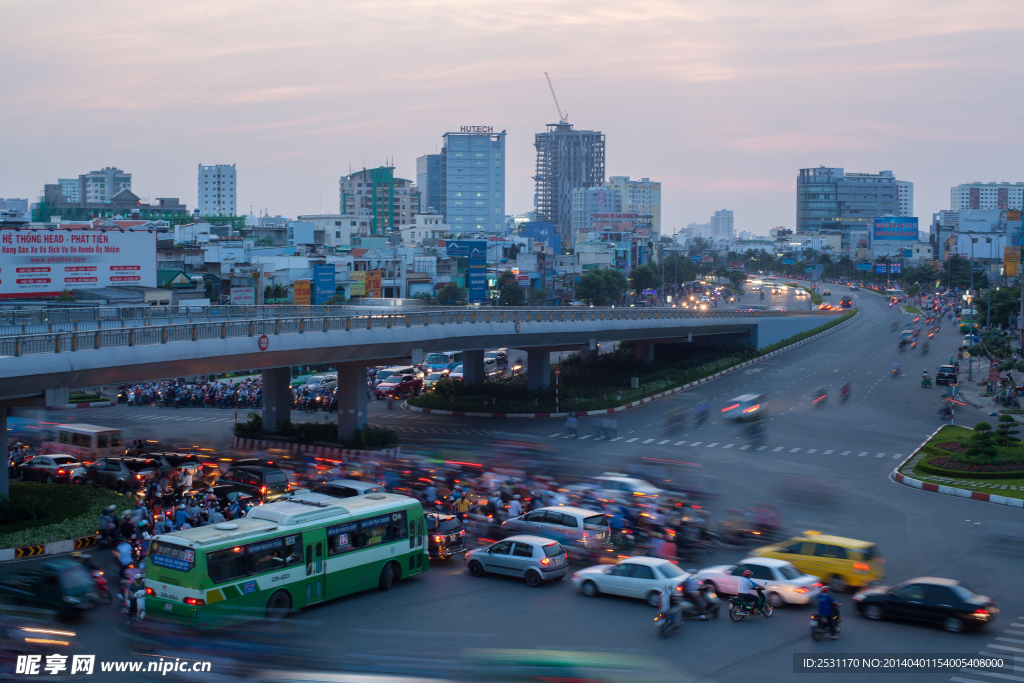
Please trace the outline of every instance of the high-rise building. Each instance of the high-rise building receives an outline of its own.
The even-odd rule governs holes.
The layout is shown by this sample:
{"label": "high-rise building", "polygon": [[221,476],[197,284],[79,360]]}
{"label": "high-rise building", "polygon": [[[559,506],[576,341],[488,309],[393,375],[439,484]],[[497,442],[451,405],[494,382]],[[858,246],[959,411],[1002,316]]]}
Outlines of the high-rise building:
{"label": "high-rise building", "polygon": [[197,208],[201,216],[235,216],[237,207],[237,191],[236,168],[234,164],[228,165],[222,164],[207,166],[199,164],[198,169],[198,195]]}
{"label": "high-rise building", "polygon": [[0,198],[0,210],[18,213],[27,213],[29,209],[29,203],[27,198],[23,199],[19,198]]}
{"label": "high-rise building", "polygon": [[343,216],[360,217],[369,221],[370,234],[378,234],[398,230],[412,223],[413,217],[421,212],[419,191],[411,180],[395,178],[393,166],[387,166],[364,170],[341,177],[339,182],[340,212]]}
{"label": "high-rise building", "polygon": [[687,225],[686,231],[689,237],[713,238],[713,233],[711,223],[700,223],[692,222]]}
{"label": "high-rise building", "polygon": [[605,185],[611,190],[617,212],[651,216],[650,222],[653,236],[661,235],[661,182],[653,182],[646,178],[634,181],[627,176],[612,176]]}
{"label": "high-rise building", "polygon": [[553,222],[556,230],[563,236],[563,244],[571,244],[573,200],[573,190],[577,188],[588,188],[602,185],[605,180],[605,135],[599,131],[573,130],[572,123],[547,124],[547,132],[535,134],[535,148],[537,153],[534,204],[539,221]]}
{"label": "high-rise building", "polygon": [[896,216],[905,216],[909,217],[914,216],[914,186],[913,182],[896,180],[897,190],[897,202],[898,206]]}
{"label": "high-rise building", "polygon": [[710,221],[710,230],[712,234],[712,239],[717,240],[731,240],[735,238],[734,225],[734,219],[732,210],[723,209],[715,212]]}
{"label": "high-rise building", "polygon": [[505,132],[494,133],[491,126],[465,126],[458,132],[451,132],[443,134],[444,144],[441,156],[442,199],[443,209],[439,210],[448,224],[457,227],[473,228],[488,233],[501,234],[505,211],[505,174],[506,168],[505,145]]}
{"label": "high-rise building", "polygon": [[1024,208],[1024,183],[1015,183],[973,182],[959,185],[951,188],[951,195],[950,210],[957,211],[964,209],[1014,209],[1019,210]]}
{"label": "high-rise building", "polygon": [[67,203],[100,203],[109,202],[113,196],[122,190],[131,190],[131,174],[114,167],[104,167],[103,169],[80,175],[75,179],[59,179],[60,190]]}
{"label": "high-rise building", "polygon": [[445,212],[445,199],[443,191],[443,154],[426,154],[417,158],[416,163],[417,170],[416,183],[421,195],[422,210],[428,210],[432,209],[443,216]]}
{"label": "high-rise building", "polygon": [[797,181],[796,233],[826,230],[842,233],[842,250],[848,253],[851,249],[851,240],[865,238],[875,216],[896,215],[899,208],[897,196],[897,182],[892,171],[884,170],[876,174],[858,173],[848,173],[842,168],[821,167],[800,169]]}

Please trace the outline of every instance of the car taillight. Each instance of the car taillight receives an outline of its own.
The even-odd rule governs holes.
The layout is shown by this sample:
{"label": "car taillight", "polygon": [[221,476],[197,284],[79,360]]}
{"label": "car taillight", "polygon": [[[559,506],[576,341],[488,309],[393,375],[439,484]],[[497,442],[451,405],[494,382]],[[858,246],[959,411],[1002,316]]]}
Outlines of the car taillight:
{"label": "car taillight", "polygon": [[988,610],[983,608],[978,608],[980,609],[975,610],[974,615],[979,616],[988,616],[989,614]]}
{"label": "car taillight", "polygon": [[441,543],[443,540],[443,536],[434,536],[434,541],[437,543]]}
{"label": "car taillight", "polygon": [[186,605],[197,606],[201,606],[206,604],[205,600],[191,597],[187,597],[184,601]]}
{"label": "car taillight", "polygon": [[550,565],[550,559],[545,557],[540,560],[540,563],[545,566]]}
{"label": "car taillight", "polygon": [[58,469],[58,474],[65,474],[65,470],[63,469]]}
{"label": "car taillight", "polygon": [[588,537],[588,535],[586,531],[584,530],[582,533],[582,539],[585,541]]}
{"label": "car taillight", "polygon": [[855,571],[860,571],[864,572],[869,571],[870,567],[869,565],[865,563],[856,562],[852,565]]}
{"label": "car taillight", "polygon": [[463,528],[459,533],[460,536],[463,537],[465,536],[465,531]]}
{"label": "car taillight", "polygon": [[142,479],[142,475],[140,474],[135,474],[136,478],[141,480]]}
{"label": "car taillight", "polygon": [[154,591],[152,588],[148,587],[146,587],[145,590],[145,594],[148,595],[154,595]]}
{"label": "car taillight", "polygon": [[801,587],[801,588],[794,589],[796,593],[800,593],[801,594],[809,592],[808,588]]}
{"label": "car taillight", "polygon": [[266,486],[262,486],[260,489],[260,493],[264,493],[264,495],[267,491],[267,487]]}

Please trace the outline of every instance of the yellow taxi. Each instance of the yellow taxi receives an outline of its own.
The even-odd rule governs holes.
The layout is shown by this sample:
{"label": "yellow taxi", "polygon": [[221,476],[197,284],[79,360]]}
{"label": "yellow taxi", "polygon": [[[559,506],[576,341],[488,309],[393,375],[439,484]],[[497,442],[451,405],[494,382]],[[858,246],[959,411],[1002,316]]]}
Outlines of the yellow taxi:
{"label": "yellow taxi", "polygon": [[805,573],[817,576],[835,592],[841,592],[850,588],[862,588],[884,577],[884,560],[879,557],[877,548],[874,543],[820,533],[809,529],[801,535],[780,543],[755,549],[751,555],[786,560]]}

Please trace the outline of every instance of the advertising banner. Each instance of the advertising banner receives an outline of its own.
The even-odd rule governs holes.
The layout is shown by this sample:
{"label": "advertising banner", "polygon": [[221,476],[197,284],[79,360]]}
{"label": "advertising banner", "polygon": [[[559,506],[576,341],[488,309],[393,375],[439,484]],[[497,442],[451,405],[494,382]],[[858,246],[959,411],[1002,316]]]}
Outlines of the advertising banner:
{"label": "advertising banner", "polygon": [[702,257],[702,262],[707,263],[712,263],[714,259],[713,258],[712,256],[708,255]]}
{"label": "advertising banner", "polygon": [[487,263],[487,240],[454,240],[447,242],[447,255],[467,258],[467,278],[468,300],[472,302],[485,302],[487,287],[486,281]]}
{"label": "advertising banner", "polygon": [[901,217],[887,216],[873,218],[873,240],[895,240],[918,241],[918,217]]}
{"label": "advertising banner", "polygon": [[377,297],[382,297],[382,276],[383,272],[379,270],[366,271],[366,296]]}
{"label": "advertising banner", "polygon": [[129,285],[157,287],[156,248],[157,233],[146,230],[131,232],[91,228],[51,231],[0,229],[0,298],[55,296],[65,289],[82,289]]}
{"label": "advertising banner", "polygon": [[231,305],[252,306],[257,304],[257,292],[255,287],[232,287],[230,291]]}
{"label": "advertising banner", "polygon": [[795,262],[795,260],[791,258],[784,258],[783,260],[782,258],[782,263],[788,265],[793,265]]}
{"label": "advertising banner", "polygon": [[518,284],[524,287],[528,288],[530,285],[530,276],[527,274],[517,274],[516,276]]}
{"label": "advertising banner", "polygon": [[366,271],[353,271],[349,274],[352,281],[350,287],[350,296],[365,296],[366,292]]}
{"label": "advertising banner", "polygon": [[1004,247],[1004,274],[1009,277],[1016,277],[1018,273],[1020,261],[1020,250],[1016,247]]}
{"label": "advertising banner", "polygon": [[294,280],[294,305],[311,305],[311,280]]}
{"label": "advertising banner", "polygon": [[1009,218],[1008,210],[988,209],[972,209],[959,211],[959,232],[1006,232]]}
{"label": "advertising banner", "polygon": [[913,256],[913,249],[904,249],[903,252],[903,256],[906,258],[912,258]]}
{"label": "advertising banner", "polygon": [[871,271],[871,263],[856,263],[856,271]]}
{"label": "advertising banner", "polygon": [[942,210],[939,212],[940,216],[940,225],[944,227],[954,227],[958,225],[959,221],[959,212],[951,210]]}
{"label": "advertising banner", "polygon": [[316,305],[322,304],[335,295],[335,264],[314,264],[313,269],[313,304]]}
{"label": "advertising banner", "polygon": [[744,264],[741,262],[728,262],[728,269],[734,271],[744,271]]}

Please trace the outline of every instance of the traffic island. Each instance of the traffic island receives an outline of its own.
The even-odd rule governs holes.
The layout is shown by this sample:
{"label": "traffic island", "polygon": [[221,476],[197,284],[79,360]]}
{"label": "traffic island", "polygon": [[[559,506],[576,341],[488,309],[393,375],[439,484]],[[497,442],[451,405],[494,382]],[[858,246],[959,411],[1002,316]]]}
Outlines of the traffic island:
{"label": "traffic island", "polygon": [[891,473],[891,479],[903,485],[931,492],[1015,507],[1024,508],[1024,448],[1019,441],[1014,441],[1015,425],[1003,421],[994,431],[989,423],[978,423],[974,429],[950,425],[940,427]]}

